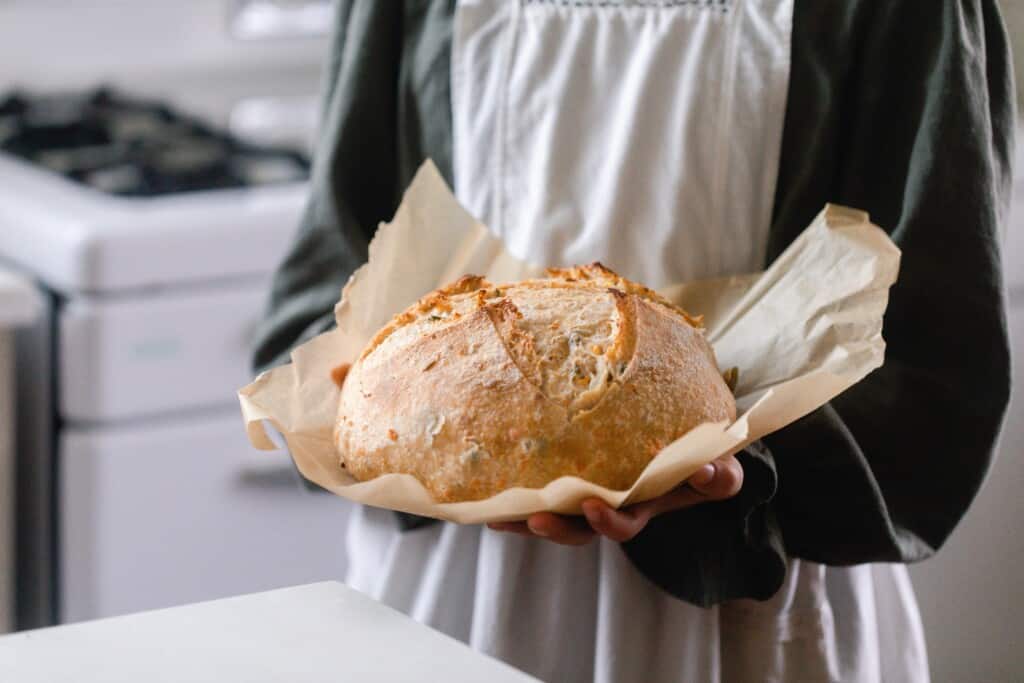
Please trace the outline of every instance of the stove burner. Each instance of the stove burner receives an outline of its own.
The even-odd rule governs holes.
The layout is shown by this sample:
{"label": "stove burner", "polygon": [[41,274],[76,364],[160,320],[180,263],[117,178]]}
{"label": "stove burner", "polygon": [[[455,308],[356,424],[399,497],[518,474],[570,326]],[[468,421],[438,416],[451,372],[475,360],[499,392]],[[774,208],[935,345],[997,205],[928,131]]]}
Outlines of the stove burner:
{"label": "stove burner", "polygon": [[146,197],[203,190],[246,187],[303,180],[309,175],[309,163],[302,154],[289,150],[249,145],[162,104],[130,99],[106,88],[87,94],[30,97],[16,92],[0,100],[0,151],[8,153],[100,191],[125,197]]}

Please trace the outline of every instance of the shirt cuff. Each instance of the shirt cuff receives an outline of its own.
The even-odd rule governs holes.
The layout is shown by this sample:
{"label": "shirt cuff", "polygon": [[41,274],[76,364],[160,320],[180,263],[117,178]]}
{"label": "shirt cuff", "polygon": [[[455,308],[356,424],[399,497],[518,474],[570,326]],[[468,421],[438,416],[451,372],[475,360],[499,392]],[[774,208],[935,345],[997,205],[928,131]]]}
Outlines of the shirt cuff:
{"label": "shirt cuff", "polygon": [[774,460],[769,450],[758,441],[736,455],[744,470],[744,482],[740,493],[728,500],[704,504],[655,517],[637,537],[623,544],[625,553],[641,573],[662,589],[681,600],[703,607],[741,598],[768,599],[781,587],[786,572],[786,557],[779,528],[770,505],[777,489],[777,476]]}

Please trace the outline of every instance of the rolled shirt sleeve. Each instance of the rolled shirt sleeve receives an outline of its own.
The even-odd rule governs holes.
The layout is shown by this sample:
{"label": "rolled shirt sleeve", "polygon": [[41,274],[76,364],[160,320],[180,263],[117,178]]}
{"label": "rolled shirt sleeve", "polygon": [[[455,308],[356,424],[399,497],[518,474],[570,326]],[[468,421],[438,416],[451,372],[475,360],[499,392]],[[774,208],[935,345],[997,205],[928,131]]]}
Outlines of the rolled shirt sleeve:
{"label": "rolled shirt sleeve", "polygon": [[310,194],[295,238],[275,273],[266,312],[256,334],[252,363],[257,372],[287,361],[291,348],[334,325],[333,308],[347,279],[367,258],[368,245],[379,221],[394,211],[399,193],[398,185],[396,125],[399,69],[402,52],[401,3],[358,0],[337,3],[332,43],[327,66],[321,110],[320,130],[315,150]]}
{"label": "rolled shirt sleeve", "polygon": [[[991,463],[1010,394],[1010,362],[999,242],[1008,206],[1015,113],[1008,41],[995,0],[877,2],[864,22],[864,38],[848,67],[848,93],[841,98],[832,154],[819,152],[807,161],[791,146],[780,169],[789,191],[778,200],[771,259],[794,237],[797,224],[811,214],[818,185],[831,184],[830,200],[867,210],[903,251],[899,279],[891,291],[883,328],[888,347],[884,366],[835,399],[831,405],[764,440],[776,458],[780,484],[775,506],[787,550],[794,555],[835,565],[872,561],[914,561],[928,557],[941,546],[974,498]],[[797,110],[822,93],[813,89],[790,103]],[[805,126],[803,149],[825,139]]]}
{"label": "rolled shirt sleeve", "polygon": [[[968,508],[989,469],[1009,397],[1009,357],[1000,256],[1000,236],[1008,203],[1015,111],[1007,38],[994,0],[817,3],[796,1],[793,34],[793,65],[768,262],[778,256],[829,200],[867,210],[903,251],[900,276],[892,289],[883,327],[887,348],[885,365],[814,413],[762,440],[755,457],[742,459],[753,490],[738,502],[712,503],[659,520],[625,548],[645,575],[678,597],[703,606],[738,597],[767,597],[777,589],[785,554],[832,565],[917,561],[936,553]],[[772,492],[766,470],[773,469],[778,487]]]}

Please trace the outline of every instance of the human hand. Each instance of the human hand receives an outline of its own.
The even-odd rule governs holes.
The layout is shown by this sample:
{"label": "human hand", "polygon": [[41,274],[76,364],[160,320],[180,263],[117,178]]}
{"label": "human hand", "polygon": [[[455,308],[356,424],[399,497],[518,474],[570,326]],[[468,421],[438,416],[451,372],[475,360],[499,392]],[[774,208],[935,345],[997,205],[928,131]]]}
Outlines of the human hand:
{"label": "human hand", "polygon": [[651,519],[657,515],[707,502],[727,499],[736,495],[742,487],[744,470],[735,456],[728,455],[706,465],[677,488],[659,497],[617,510],[595,497],[582,502],[583,516],[566,516],[548,512],[534,513],[526,521],[491,523],[487,526],[494,530],[539,537],[564,545],[585,545],[600,535],[617,542],[625,542],[639,534]]}

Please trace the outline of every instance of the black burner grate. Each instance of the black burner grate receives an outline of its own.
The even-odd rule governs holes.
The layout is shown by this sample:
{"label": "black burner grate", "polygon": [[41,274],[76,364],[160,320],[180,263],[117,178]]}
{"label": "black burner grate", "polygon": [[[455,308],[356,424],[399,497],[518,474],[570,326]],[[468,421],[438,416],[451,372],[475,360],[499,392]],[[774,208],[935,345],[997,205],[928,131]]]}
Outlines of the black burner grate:
{"label": "black burner grate", "polygon": [[310,165],[306,157],[297,151],[250,145],[162,104],[132,99],[105,88],[82,95],[29,96],[15,92],[0,101],[0,151],[6,152],[95,189],[118,196],[145,197],[215,189],[240,188],[307,179]]}

